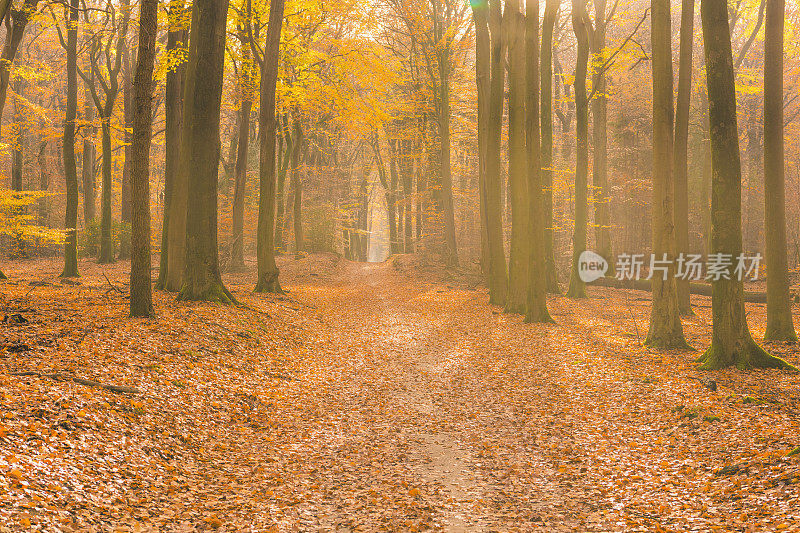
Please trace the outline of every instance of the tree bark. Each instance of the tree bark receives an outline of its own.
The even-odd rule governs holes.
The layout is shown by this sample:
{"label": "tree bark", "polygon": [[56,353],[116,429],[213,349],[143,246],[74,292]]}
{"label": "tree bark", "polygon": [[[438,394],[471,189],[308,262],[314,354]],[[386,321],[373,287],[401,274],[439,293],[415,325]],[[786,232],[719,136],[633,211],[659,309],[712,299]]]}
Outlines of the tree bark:
{"label": "tree bark", "polygon": [[185,90],[180,165],[179,172],[187,176],[188,191],[183,282],[178,296],[178,300],[198,300],[236,303],[235,297],[223,286],[219,267],[217,222],[218,208],[219,131],[221,98],[222,94],[228,0],[195,0],[193,7]]}
{"label": "tree bark", "polygon": [[561,294],[555,261],[554,248],[553,189],[553,41],[554,28],[559,6],[558,0],[547,0],[542,27],[541,60],[541,147],[540,164],[542,168],[543,207],[545,240],[546,280],[547,292],[554,294]]}
{"label": "tree bark", "polygon": [[243,245],[244,231],[244,202],[247,174],[247,162],[249,143],[250,115],[252,107],[252,101],[244,96],[241,101],[241,112],[238,137],[234,184],[234,196],[232,208],[232,234],[230,270],[244,270],[244,249]]}
{"label": "tree bark", "polygon": [[610,210],[611,194],[608,181],[608,147],[607,114],[607,84],[606,71],[603,67],[607,28],[606,19],[606,0],[597,0],[595,4],[595,27],[592,37],[594,54],[593,59],[595,73],[593,89],[594,95],[592,103],[593,125],[593,190],[595,209],[595,245],[598,253],[608,261],[610,272],[614,271],[614,260],[611,233],[611,215]]}
{"label": "tree bark", "polygon": [[768,270],[767,283],[767,323],[764,339],[771,341],[796,341],[797,337],[792,320],[787,259],[785,204],[783,89],[783,52],[785,0],[766,0],[766,11],[764,49],[764,156],[765,228],[770,228],[765,234],[765,259]]}
{"label": "tree bark", "polygon": [[[656,260],[668,259],[671,263],[675,258],[675,236],[673,206],[674,190],[672,170],[673,156],[673,72],[671,48],[671,17],[669,0],[651,0],[652,77],[653,97],[653,158],[652,249]],[[686,348],[687,344],[684,338],[678,305],[675,272],[672,263],[665,275],[651,270],[652,282],[652,302],[649,329],[645,344],[659,349]]]}
{"label": "tree bark", "polygon": [[577,42],[577,55],[574,85],[575,97],[577,145],[575,176],[575,223],[573,235],[573,247],[569,288],[566,296],[573,298],[586,298],[585,283],[580,279],[578,271],[579,256],[586,250],[587,238],[588,185],[587,181],[588,171],[588,105],[586,89],[587,67],[589,52],[589,36],[586,21],[587,17],[585,0],[572,0],[572,23]]}
{"label": "tree bark", "polygon": [[[688,142],[690,106],[692,79],[692,68],[694,29],[694,0],[682,0],[680,36],[679,69],[675,122],[673,162],[674,180],[674,215],[676,254],[689,254],[689,229],[688,168]],[[694,314],[691,307],[689,283],[689,279],[676,279],[679,313],[684,316],[690,316]]]}
{"label": "tree bark", "polygon": [[[121,86],[123,110],[123,120],[124,124],[123,141],[125,145],[123,152],[124,156],[121,189],[121,222],[126,223],[132,223],[132,213],[131,152],[133,117],[133,72],[133,67],[129,47],[127,43],[127,23],[125,26],[126,34],[121,36],[122,42],[122,82]],[[120,0],[120,9],[130,18],[131,4],[130,0]],[[129,256],[130,250],[126,250],[126,244],[123,239],[120,243],[119,257],[124,258]]]}
{"label": "tree bark", "polygon": [[[737,123],[735,85],[727,4],[726,0],[702,0],[701,11],[707,75],[713,175],[712,192],[712,253],[728,254],[734,261],[742,252],[741,206],[741,167]],[[743,298],[743,282],[732,275],[730,279],[712,280],[712,344],[699,359],[702,369],[715,369],[735,366],[742,369],[759,367],[794,368],[790,364],[767,353],[754,342],[747,325]]]}
{"label": "tree bark", "polygon": [[539,79],[539,0],[526,0],[525,35],[526,65],[526,112],[525,127],[526,133],[527,177],[529,200],[529,228],[528,235],[530,252],[529,267],[529,278],[525,322],[553,322],[547,308],[546,294],[547,264],[545,253],[545,228],[544,195],[540,162]]}
{"label": "tree bark", "polygon": [[529,271],[530,253],[530,200],[528,182],[528,166],[526,148],[525,106],[526,92],[525,22],[519,0],[506,0],[503,21],[507,28],[508,44],[508,142],[509,148],[508,183],[512,217],[508,279],[508,295],[505,307],[506,312],[525,313],[526,309],[530,276]]}
{"label": "tree bark", "polygon": [[[167,73],[165,93],[165,159],[164,182],[164,204],[162,224],[160,263],[159,273],[156,288],[174,291],[179,290],[182,277],[183,240],[177,238],[176,219],[184,220],[183,232],[178,235],[185,235],[185,209],[180,213],[176,208],[177,203],[174,199],[178,193],[180,149],[183,109],[183,94],[186,63],[181,62]],[[183,0],[172,0],[169,5],[168,15],[169,19],[169,28],[167,38],[167,51],[174,54],[177,50],[185,48],[188,34],[181,21],[184,10]],[[180,261],[170,260],[179,251]],[[182,189],[185,198],[186,189],[184,185]]]}
{"label": "tree bark", "polygon": [[140,9],[139,33],[136,69],[133,82],[131,154],[130,169],[131,176],[132,220],[130,290],[130,314],[134,317],[153,317],[153,309],[151,288],[150,209],[149,168],[150,160],[149,156],[152,134],[152,110],[153,76],[157,27],[158,0],[141,0]]}
{"label": "tree bark", "polygon": [[77,33],[79,0],[70,0],[66,42],[66,49],[67,63],[66,67],[67,85],[66,111],[65,115],[63,141],[63,152],[65,179],[67,191],[67,197],[65,219],[66,238],[65,243],[65,259],[64,268],[61,277],[78,277],[77,256],[77,223],[78,201],[77,172],[74,146],[75,142],[75,121],[77,114]]}
{"label": "tree bark", "polygon": [[275,96],[278,68],[280,37],[283,19],[284,0],[275,0],[271,3],[263,62],[261,66],[260,109],[260,187],[257,249],[258,277],[255,292],[283,293],[279,281],[279,271],[275,262],[275,214],[276,164],[275,158],[276,130]]}
{"label": "tree bark", "polygon": [[[84,225],[87,226],[96,216],[96,200],[97,202],[95,165],[96,151],[94,141],[96,134],[96,127],[94,127],[95,111],[90,89],[86,87],[84,93],[84,119],[87,123],[86,131],[84,135],[81,173],[82,171]],[[93,83],[94,77],[90,74],[90,83]]]}
{"label": "tree bark", "polygon": [[490,60],[490,70],[487,137],[486,144],[486,172],[485,176],[486,218],[489,272],[489,292],[491,305],[506,305],[508,286],[507,264],[505,256],[502,217],[502,200],[501,185],[502,179],[501,140],[505,78],[504,61],[505,51],[500,0],[489,0]]}

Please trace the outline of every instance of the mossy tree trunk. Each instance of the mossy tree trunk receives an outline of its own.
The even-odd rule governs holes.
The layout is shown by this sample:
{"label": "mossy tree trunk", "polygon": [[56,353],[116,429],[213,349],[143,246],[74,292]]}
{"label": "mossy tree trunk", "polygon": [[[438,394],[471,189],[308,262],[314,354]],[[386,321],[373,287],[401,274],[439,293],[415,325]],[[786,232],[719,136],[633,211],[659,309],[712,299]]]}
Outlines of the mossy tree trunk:
{"label": "mossy tree trunk", "polygon": [[139,34],[137,60],[133,83],[132,107],[131,111],[132,129],[130,154],[132,235],[131,240],[130,303],[130,314],[134,317],[149,317],[153,315],[153,309],[151,285],[150,208],[149,168],[152,133],[152,110],[153,78],[157,24],[158,0],[142,0],[140,7]]}
{"label": "mossy tree trunk", "polygon": [[[672,168],[673,146],[673,73],[671,49],[671,20],[669,0],[651,0],[651,9],[653,116],[653,156],[652,249],[656,260],[666,259],[673,262],[675,255],[675,232],[673,214],[673,201],[674,197]],[[663,349],[682,348],[687,346],[684,338],[678,305],[674,263],[666,273],[651,270],[652,282],[652,302],[649,329],[645,343],[650,346]]]}
{"label": "mossy tree trunk", "polygon": [[284,8],[284,0],[274,0],[271,4],[263,59],[261,65],[260,114],[259,124],[260,132],[260,184],[257,250],[258,277],[255,292],[283,293],[279,280],[279,272],[275,260],[275,237],[276,141],[276,128],[275,97],[278,69],[278,58]]}
{"label": "mossy tree trunk", "polygon": [[525,322],[553,322],[548,310],[546,297],[547,263],[545,252],[545,228],[544,195],[540,162],[539,79],[539,0],[526,0],[526,13],[524,30],[526,58],[525,70],[526,74],[526,106],[525,128],[526,132],[527,178],[529,201],[529,226],[528,237],[530,244],[529,278]]}
{"label": "mossy tree trunk", "polygon": [[[727,6],[726,0],[702,0],[701,13],[705,51],[709,106],[709,117],[712,157],[712,253],[728,254],[735,261],[742,251],[741,202],[741,167],[737,124],[734,74]],[[744,369],[760,367],[791,368],[788,363],[765,352],[753,340],[746,321],[743,297],[743,282],[732,275],[730,279],[712,280],[712,344],[699,360],[703,369],[715,369],[733,366]]]}
{"label": "mossy tree trunk", "polygon": [[[688,142],[690,105],[692,78],[692,66],[694,30],[694,0],[682,0],[678,84],[676,105],[673,156],[674,188],[674,218],[676,249],[676,254],[689,254],[689,235],[688,160]],[[676,283],[679,311],[682,316],[693,316],[690,300],[689,279],[677,279]]]}
{"label": "mossy tree trunk", "polygon": [[586,293],[585,285],[579,276],[578,269],[579,257],[585,250],[587,245],[588,177],[588,105],[586,89],[587,68],[589,52],[589,35],[587,25],[587,16],[585,0],[572,0],[572,23],[577,42],[577,55],[574,85],[575,97],[577,146],[575,174],[575,221],[573,237],[573,246],[569,286],[567,296],[573,298],[586,298]]}
{"label": "mossy tree trunk", "polygon": [[542,169],[543,205],[545,240],[546,280],[547,292],[555,294],[561,294],[555,262],[554,247],[553,190],[553,40],[554,29],[559,7],[559,0],[547,0],[542,25],[541,60],[540,68],[541,74],[541,157],[540,165]]}
{"label": "mossy tree trunk", "polygon": [[525,108],[526,92],[525,18],[521,11],[520,0],[506,0],[503,21],[507,28],[509,85],[508,92],[508,141],[509,147],[508,182],[512,219],[511,235],[509,257],[508,292],[505,308],[506,312],[525,314],[528,299],[530,250],[530,202],[528,182],[528,166],[526,148]]}
{"label": "mossy tree trunk", "polygon": [[783,90],[783,48],[785,0],[766,0],[764,67],[764,110],[765,228],[770,228],[765,234],[765,257],[768,270],[767,285],[767,321],[765,340],[776,341],[796,341],[797,337],[792,320],[787,260],[785,203]]}
{"label": "mossy tree trunk", "polygon": [[202,300],[235,303],[235,299],[222,283],[219,266],[217,222],[218,210],[219,125],[223,78],[228,0],[195,0],[193,5],[183,113],[184,123],[181,142],[180,172],[187,174],[188,191],[183,282],[178,296],[179,300]]}

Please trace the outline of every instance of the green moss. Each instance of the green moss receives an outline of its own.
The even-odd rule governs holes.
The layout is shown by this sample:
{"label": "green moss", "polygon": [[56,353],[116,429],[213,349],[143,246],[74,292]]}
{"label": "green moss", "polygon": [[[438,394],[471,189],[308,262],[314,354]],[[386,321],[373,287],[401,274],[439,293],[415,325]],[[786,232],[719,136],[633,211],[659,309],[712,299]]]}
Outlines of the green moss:
{"label": "green moss", "polygon": [[703,417],[703,420],[707,422],[714,422],[722,420],[720,418],[720,417],[713,415],[707,415]]}

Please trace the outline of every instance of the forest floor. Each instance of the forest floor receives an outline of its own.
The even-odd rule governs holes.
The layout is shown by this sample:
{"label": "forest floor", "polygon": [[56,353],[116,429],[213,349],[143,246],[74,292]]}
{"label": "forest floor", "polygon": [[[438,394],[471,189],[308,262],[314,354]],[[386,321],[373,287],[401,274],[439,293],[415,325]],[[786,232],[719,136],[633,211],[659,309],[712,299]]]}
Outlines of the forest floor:
{"label": "forest floor", "polygon": [[[383,264],[355,264],[328,254],[281,260],[285,297],[253,294],[254,271],[224,276],[240,307],[176,302],[172,294],[155,292],[156,319],[129,319],[125,297],[128,263],[105,266],[81,261],[82,278],[72,282],[58,280],[59,260],[5,263],[0,299],[6,322],[0,325],[0,495],[0,531],[521,531],[800,531],[800,455],[788,455],[800,442],[800,375],[779,371],[696,371],[697,352],[654,352],[641,346],[648,324],[649,297],[641,292],[592,287],[589,300],[549,299],[556,325],[530,325],[487,304],[487,294],[473,275],[441,272],[405,255]],[[700,351],[710,340],[710,299],[696,297],[697,316],[684,322],[688,341]],[[765,306],[748,303],[748,318],[756,336],[763,334]],[[138,389],[137,393],[118,392],[69,380],[71,376]],[[791,345],[770,345],[770,350],[799,365],[800,351]]]}

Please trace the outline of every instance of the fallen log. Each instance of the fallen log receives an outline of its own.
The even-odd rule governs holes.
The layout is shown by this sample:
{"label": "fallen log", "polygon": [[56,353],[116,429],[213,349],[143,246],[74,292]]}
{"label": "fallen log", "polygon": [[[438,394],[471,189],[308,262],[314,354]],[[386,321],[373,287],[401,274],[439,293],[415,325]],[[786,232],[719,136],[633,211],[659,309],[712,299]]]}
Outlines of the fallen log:
{"label": "fallen log", "polygon": [[[614,278],[601,278],[589,284],[591,285],[615,288],[633,290],[651,291],[651,280],[621,280]],[[690,289],[691,294],[707,296],[711,296],[712,292],[712,287],[710,283],[694,282],[690,282]],[[766,303],[766,292],[751,291],[745,290],[744,295],[745,302],[754,303]]]}
{"label": "fallen log", "polygon": [[13,376],[32,376],[52,379],[58,381],[71,381],[85,386],[101,388],[117,393],[128,393],[137,394],[140,392],[137,388],[133,387],[109,384],[102,383],[97,381],[81,378],[70,374],[56,373],[49,374],[32,371],[27,371],[23,372],[19,372],[9,373]]}

